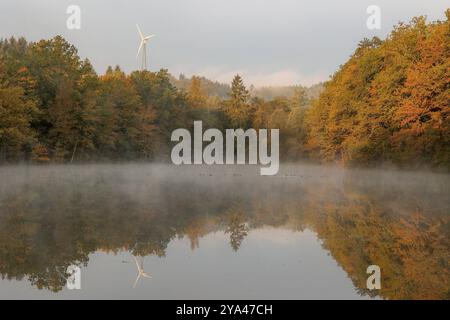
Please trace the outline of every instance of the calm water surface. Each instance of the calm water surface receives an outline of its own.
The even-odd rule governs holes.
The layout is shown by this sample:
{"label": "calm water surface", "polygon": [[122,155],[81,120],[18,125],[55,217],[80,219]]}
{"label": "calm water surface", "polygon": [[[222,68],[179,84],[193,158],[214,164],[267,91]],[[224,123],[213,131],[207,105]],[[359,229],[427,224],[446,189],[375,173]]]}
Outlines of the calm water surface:
{"label": "calm water surface", "polygon": [[[413,172],[347,170],[309,165],[284,165],[276,177],[259,177],[259,167],[245,166],[218,167],[129,164],[125,165],[13,166],[0,168],[0,299],[28,298],[37,299],[118,298],[141,299],[310,299],[315,298],[336,299],[409,299],[450,299],[450,175]],[[382,276],[382,289],[370,291],[366,288],[367,266],[380,265]],[[81,290],[67,290],[68,266],[81,267]],[[139,269],[147,275],[138,277]]]}

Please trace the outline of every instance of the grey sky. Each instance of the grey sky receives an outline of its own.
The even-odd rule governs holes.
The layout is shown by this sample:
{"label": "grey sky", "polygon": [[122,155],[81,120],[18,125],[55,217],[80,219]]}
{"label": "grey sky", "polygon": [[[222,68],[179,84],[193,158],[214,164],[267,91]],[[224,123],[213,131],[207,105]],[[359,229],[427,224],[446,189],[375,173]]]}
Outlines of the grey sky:
{"label": "grey sky", "polygon": [[[229,81],[234,73],[240,72],[247,84],[263,85],[310,84],[325,79],[344,63],[362,38],[376,35],[384,37],[398,21],[408,21],[416,15],[427,15],[430,20],[445,19],[445,9],[450,7],[450,0],[249,0],[74,0],[0,0],[0,37],[23,36],[30,40],[38,40],[59,34],[78,47],[81,56],[89,58],[98,72],[103,73],[108,65],[119,65],[127,72],[138,68],[136,54],[139,43],[138,35],[135,25],[139,24],[144,33],[157,35],[148,46],[150,69],[168,68],[175,76],[182,72],[187,75],[198,74],[223,82]],[[71,4],[80,5],[82,12],[82,30],[67,30],[66,25],[66,8]],[[374,31],[366,28],[366,9],[371,3],[381,7],[382,29]]]}

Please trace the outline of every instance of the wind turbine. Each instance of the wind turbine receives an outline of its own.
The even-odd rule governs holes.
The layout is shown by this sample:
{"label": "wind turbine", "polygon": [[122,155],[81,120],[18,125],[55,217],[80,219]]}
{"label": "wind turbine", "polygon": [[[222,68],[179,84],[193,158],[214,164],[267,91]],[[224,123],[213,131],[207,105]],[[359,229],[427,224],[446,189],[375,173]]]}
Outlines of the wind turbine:
{"label": "wind turbine", "polygon": [[135,26],[137,27],[140,37],[141,41],[140,44],[136,58],[137,59],[138,59],[141,49],[143,49],[141,67],[141,71],[147,69],[147,53],[146,46],[148,41],[156,35],[154,35],[144,36],[140,29],[138,25]]}
{"label": "wind turbine", "polygon": [[152,278],[152,276],[147,274],[144,270],[143,267],[143,262],[144,264],[143,258],[141,264],[139,264],[135,256],[134,258],[135,262],[137,267],[138,273],[137,277],[134,283],[133,288],[135,288],[138,282],[141,277],[141,276],[145,278]]}

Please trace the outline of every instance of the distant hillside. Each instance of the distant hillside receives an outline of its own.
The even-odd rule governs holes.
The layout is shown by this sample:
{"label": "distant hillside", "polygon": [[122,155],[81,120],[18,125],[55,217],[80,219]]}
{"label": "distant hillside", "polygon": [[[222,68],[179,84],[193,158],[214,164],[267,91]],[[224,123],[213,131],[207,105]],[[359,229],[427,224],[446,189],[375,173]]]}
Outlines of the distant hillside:
{"label": "distant hillside", "polygon": [[[305,90],[306,94],[309,99],[314,99],[318,98],[324,87],[324,83],[319,83],[309,87],[305,87],[300,85],[284,86],[270,86],[255,88],[251,86],[249,89],[252,96],[264,99],[264,100],[269,101],[282,97],[292,97],[294,94],[296,89],[301,88]],[[230,85],[210,80],[204,77],[200,77],[202,88],[207,95],[212,96],[216,96],[224,99],[229,97],[228,95],[231,89]],[[171,75],[171,83],[181,90],[188,91],[191,84],[192,79],[180,74],[179,79]]]}
{"label": "distant hillside", "polygon": [[[200,77],[201,83],[202,88],[207,96],[216,96],[222,98],[227,98],[230,91],[230,85],[221,83],[214,81],[208,79],[204,77]],[[188,78],[182,74],[177,78],[173,76],[170,77],[172,84],[181,90],[188,91],[191,84],[191,79],[193,78]]]}
{"label": "distant hillside", "polygon": [[252,95],[261,98],[265,100],[272,100],[279,97],[292,97],[295,92],[295,90],[301,88],[305,90],[306,94],[309,99],[314,99],[318,98],[324,87],[324,83],[319,83],[309,87],[305,87],[300,85],[286,86],[271,86],[256,88],[252,91]]}

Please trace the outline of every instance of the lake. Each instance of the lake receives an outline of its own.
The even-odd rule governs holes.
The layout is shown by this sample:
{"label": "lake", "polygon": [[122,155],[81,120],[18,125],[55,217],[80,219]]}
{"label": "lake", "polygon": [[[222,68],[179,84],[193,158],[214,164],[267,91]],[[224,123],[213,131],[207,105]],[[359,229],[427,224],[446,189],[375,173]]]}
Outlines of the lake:
{"label": "lake", "polygon": [[[259,166],[180,166],[157,164],[107,164],[99,165],[3,166],[0,170],[0,299],[95,299],[364,299],[450,299],[450,174],[386,170],[352,170],[326,166],[282,164],[278,176],[259,176]],[[381,289],[367,289],[367,267],[377,264],[381,271]],[[69,266],[80,268],[80,289],[68,290]]]}

